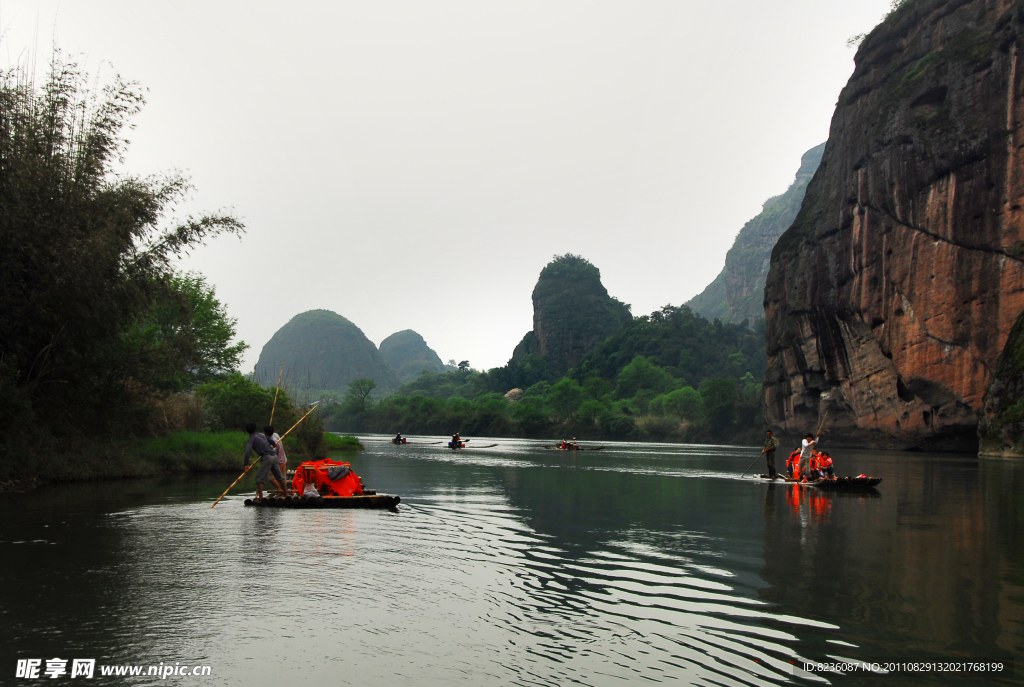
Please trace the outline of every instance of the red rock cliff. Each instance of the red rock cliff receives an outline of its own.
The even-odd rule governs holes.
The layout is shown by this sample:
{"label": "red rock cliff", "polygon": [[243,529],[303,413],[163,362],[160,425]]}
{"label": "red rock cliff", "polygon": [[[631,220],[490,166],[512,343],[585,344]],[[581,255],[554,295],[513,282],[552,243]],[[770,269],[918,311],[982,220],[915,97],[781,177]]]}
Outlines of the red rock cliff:
{"label": "red rock cliff", "polygon": [[840,96],[822,163],[807,192],[800,214],[774,248],[765,290],[768,366],[763,393],[770,422],[790,435],[813,430],[826,409],[829,413],[825,435],[836,441],[886,447],[966,450],[975,447],[978,416],[995,364],[1017,316],[1024,310],[1024,168],[1021,148],[1024,144],[1024,3],[1001,0],[910,0],[865,38],[857,54],[855,72]]}

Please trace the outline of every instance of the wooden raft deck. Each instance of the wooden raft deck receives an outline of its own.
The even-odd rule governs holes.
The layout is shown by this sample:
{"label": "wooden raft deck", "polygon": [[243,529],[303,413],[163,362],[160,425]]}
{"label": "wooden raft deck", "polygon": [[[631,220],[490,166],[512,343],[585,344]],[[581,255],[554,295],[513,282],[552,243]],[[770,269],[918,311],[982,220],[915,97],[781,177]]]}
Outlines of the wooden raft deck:
{"label": "wooden raft deck", "polygon": [[394,508],[401,500],[399,496],[379,494],[344,497],[329,497],[301,498],[296,496],[280,497],[265,497],[261,499],[245,499],[244,505],[248,507],[309,508],[345,508],[384,509]]}

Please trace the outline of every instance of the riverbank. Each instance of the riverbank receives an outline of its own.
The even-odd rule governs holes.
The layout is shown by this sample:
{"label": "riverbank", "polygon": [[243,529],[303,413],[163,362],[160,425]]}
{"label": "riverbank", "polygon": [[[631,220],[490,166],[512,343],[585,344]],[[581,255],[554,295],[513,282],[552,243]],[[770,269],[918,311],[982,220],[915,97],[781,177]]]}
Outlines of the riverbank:
{"label": "riverbank", "polygon": [[[68,449],[50,449],[25,456],[12,480],[0,483],[0,491],[21,491],[45,483],[148,477],[172,474],[203,473],[238,473],[242,468],[242,456],[248,436],[243,432],[199,432],[181,431],[160,437],[106,442],[92,442]],[[329,453],[358,451],[364,448],[355,437],[324,433],[322,446]],[[285,437],[285,449],[291,464],[312,458],[293,437]]]}

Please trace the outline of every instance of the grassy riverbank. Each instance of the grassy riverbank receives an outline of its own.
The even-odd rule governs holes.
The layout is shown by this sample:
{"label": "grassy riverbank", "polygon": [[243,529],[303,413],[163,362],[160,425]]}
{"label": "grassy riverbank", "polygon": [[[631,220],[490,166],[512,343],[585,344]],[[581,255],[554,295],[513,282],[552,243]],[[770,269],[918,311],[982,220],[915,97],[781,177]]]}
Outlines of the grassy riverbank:
{"label": "grassy riverbank", "polygon": [[[242,455],[248,436],[242,432],[200,432],[180,431],[162,437],[105,443],[89,443],[73,449],[57,449],[26,457],[15,476],[19,483],[61,482],[155,476],[165,474],[239,472],[242,468]],[[363,448],[355,437],[324,433],[323,446],[329,453],[358,451]],[[294,438],[286,437],[285,448],[291,465],[311,458]]]}

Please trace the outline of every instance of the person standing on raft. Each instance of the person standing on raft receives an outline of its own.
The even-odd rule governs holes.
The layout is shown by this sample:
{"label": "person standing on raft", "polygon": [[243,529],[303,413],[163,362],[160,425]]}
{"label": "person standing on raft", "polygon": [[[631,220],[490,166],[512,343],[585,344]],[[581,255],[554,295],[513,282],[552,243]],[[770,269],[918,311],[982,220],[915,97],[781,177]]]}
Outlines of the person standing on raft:
{"label": "person standing on raft", "polygon": [[274,430],[273,426],[267,425],[264,429],[264,433],[271,445],[276,451],[278,458],[278,466],[282,475],[287,476],[287,460],[283,444],[280,437]]}
{"label": "person standing on raft", "polygon": [[257,499],[263,499],[263,485],[269,475],[271,480],[282,496],[287,494],[284,485],[285,480],[278,466],[278,456],[276,451],[270,444],[266,436],[261,433],[257,433],[255,423],[249,422],[245,428],[249,435],[244,454],[244,464],[248,469],[250,456],[253,451],[259,456],[260,464],[256,479]]}
{"label": "person standing on raft", "polygon": [[799,467],[799,473],[802,479],[814,479],[810,472],[812,454],[817,441],[813,435],[808,433],[802,442],[802,446]]}
{"label": "person standing on raft", "polygon": [[771,430],[766,431],[766,439],[761,453],[765,455],[768,473],[768,478],[774,480],[777,476],[775,465],[775,452],[779,445],[779,441],[773,437]]}

